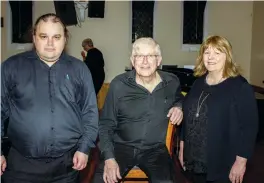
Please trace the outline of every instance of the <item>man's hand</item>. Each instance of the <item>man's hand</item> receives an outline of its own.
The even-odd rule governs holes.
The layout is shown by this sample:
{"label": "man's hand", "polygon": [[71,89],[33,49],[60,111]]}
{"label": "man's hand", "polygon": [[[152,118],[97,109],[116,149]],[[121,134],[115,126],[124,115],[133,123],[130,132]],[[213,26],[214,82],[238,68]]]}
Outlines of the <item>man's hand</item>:
{"label": "man's hand", "polygon": [[233,165],[230,172],[229,177],[230,181],[233,183],[242,183],[243,179],[246,169],[246,167],[247,159],[246,159],[242,157],[237,156],[236,159],[236,160]]}
{"label": "man's hand", "polygon": [[181,108],[177,107],[173,107],[169,110],[169,114],[168,112],[167,117],[169,117],[172,124],[175,125],[175,124],[179,125],[181,122],[183,118],[183,113]]}
{"label": "man's hand", "polygon": [[103,177],[105,183],[114,183],[119,181],[117,180],[123,178],[121,177],[119,167],[116,161],[114,160],[116,159],[108,159],[104,161],[106,162],[105,163]]}
{"label": "man's hand", "polygon": [[2,155],[1,158],[1,176],[3,174],[5,170],[7,165],[5,157]]}
{"label": "man's hand", "polygon": [[81,51],[81,55],[83,59],[84,61],[86,57],[86,55],[84,51]]}
{"label": "man's hand", "polygon": [[88,159],[88,155],[86,155],[86,154],[79,151],[76,151],[73,158],[73,166],[72,168],[76,170],[81,170],[85,168],[87,164]]}

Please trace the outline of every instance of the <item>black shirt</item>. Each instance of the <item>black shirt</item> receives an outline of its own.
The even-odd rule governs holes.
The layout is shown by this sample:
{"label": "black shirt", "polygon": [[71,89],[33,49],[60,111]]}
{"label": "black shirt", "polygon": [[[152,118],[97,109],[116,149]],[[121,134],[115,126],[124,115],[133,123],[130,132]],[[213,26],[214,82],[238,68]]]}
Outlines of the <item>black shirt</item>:
{"label": "black shirt", "polygon": [[173,74],[160,71],[159,72],[162,82],[158,84],[152,93],[143,87],[137,84],[135,80],[135,70],[120,75],[113,79],[111,83],[101,115],[100,114],[99,127],[100,147],[105,159],[114,158],[114,144],[117,143],[135,147],[141,149],[148,149],[157,145],[164,144],[168,125],[169,118],[167,116],[169,109],[174,106],[179,106],[180,108],[183,97],[181,93],[179,79]]}
{"label": "black shirt", "polygon": [[92,76],[95,89],[96,93],[98,93],[103,83],[105,78],[104,65],[104,60],[102,52],[96,48],[91,48],[93,49],[88,50],[86,58],[84,62],[88,67],[90,71]]}
{"label": "black shirt", "polygon": [[[204,160],[204,156],[206,156],[206,160],[204,162],[206,166],[207,180],[209,181],[213,181],[221,179],[227,179],[233,164],[237,156],[243,157],[247,159],[251,157],[254,149],[256,137],[258,129],[258,113],[256,101],[253,89],[249,84],[246,79],[241,76],[231,77],[216,85],[208,86],[205,81],[206,74],[196,80],[186,97],[183,104],[184,119],[182,125],[182,140],[184,140],[184,161],[197,163],[200,160]],[[206,122],[201,124],[197,123],[193,129],[192,121],[196,112],[197,101],[203,91],[210,94],[206,101],[205,105],[201,109],[200,118],[198,122],[204,119]],[[191,134],[199,134],[194,141],[195,137],[189,137],[190,131],[196,131]],[[204,154],[195,154],[195,151],[200,150]],[[206,145],[201,141],[206,138]],[[207,137],[203,137],[201,133],[205,133]],[[200,144],[194,144],[200,140]],[[190,166],[186,168],[191,168]]]}
{"label": "black shirt", "polygon": [[27,157],[39,158],[44,157],[58,157],[77,145],[78,151],[88,154],[91,147],[93,147],[98,133],[98,114],[97,103],[90,72],[83,62],[75,58],[63,53],[57,62],[50,67],[39,59],[35,51],[29,51],[11,57],[1,64],[1,125],[3,130],[4,121],[9,118],[8,135],[13,147],[17,149],[21,154]]}
{"label": "black shirt", "polygon": [[185,122],[185,131],[184,150],[185,166],[187,170],[192,171],[196,173],[207,173],[207,153],[206,149],[207,145],[207,134],[208,112],[208,107],[207,102],[210,97],[211,92],[210,94],[205,88],[201,93],[197,93],[197,96],[193,98],[191,102],[186,106],[189,108],[185,108],[185,111],[189,111],[184,114]]}

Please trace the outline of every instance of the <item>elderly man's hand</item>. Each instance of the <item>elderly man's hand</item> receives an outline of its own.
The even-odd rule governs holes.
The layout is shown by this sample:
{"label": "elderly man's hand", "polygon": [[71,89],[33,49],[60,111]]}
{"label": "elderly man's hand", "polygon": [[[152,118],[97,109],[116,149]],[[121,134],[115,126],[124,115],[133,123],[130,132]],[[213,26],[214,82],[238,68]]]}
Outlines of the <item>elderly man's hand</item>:
{"label": "elderly man's hand", "polygon": [[181,124],[181,122],[183,118],[183,113],[181,108],[177,107],[172,107],[169,111],[167,115],[167,117],[169,117],[171,122],[174,126],[176,123],[177,125]]}
{"label": "elderly man's hand", "polygon": [[4,156],[2,154],[1,157],[1,176],[5,170],[7,166],[6,160]]}
{"label": "elderly man's hand", "polygon": [[81,51],[81,55],[83,59],[84,61],[86,57],[86,55],[84,51]]}
{"label": "elderly man's hand", "polygon": [[119,181],[117,180],[123,178],[121,177],[119,167],[115,159],[111,158],[113,159],[109,159],[105,160],[105,164],[104,168],[103,179],[105,183],[115,183]]}

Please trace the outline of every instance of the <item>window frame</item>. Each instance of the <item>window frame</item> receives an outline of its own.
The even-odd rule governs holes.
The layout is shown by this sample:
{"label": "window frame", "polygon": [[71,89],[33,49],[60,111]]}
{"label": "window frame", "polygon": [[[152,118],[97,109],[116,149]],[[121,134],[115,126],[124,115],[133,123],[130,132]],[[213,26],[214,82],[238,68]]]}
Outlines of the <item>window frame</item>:
{"label": "window frame", "polygon": [[[33,43],[16,43],[12,42],[13,28],[12,21],[12,15],[11,8],[8,0],[6,3],[6,19],[5,23],[6,27],[6,45],[8,50],[29,50],[33,48]],[[33,1],[32,8],[32,13],[34,16],[34,3]]]}
{"label": "window frame", "polygon": [[[130,37],[129,37],[132,43],[137,39],[136,37],[134,41],[133,40],[133,1],[134,0],[130,1],[130,22],[131,20],[130,25]],[[154,6],[153,4],[153,9],[152,16],[153,14],[152,21],[153,19],[152,28],[152,38],[156,37],[155,36],[155,22],[156,14],[155,16],[156,4],[157,4],[155,0],[153,0]]]}
{"label": "window frame", "polygon": [[[184,51],[191,52],[195,52],[199,51],[201,44],[183,44],[183,33],[184,17],[184,1],[182,1],[181,4],[181,37],[180,35],[181,39],[181,50]],[[207,1],[204,12],[203,30],[203,41],[208,35],[208,1]]]}

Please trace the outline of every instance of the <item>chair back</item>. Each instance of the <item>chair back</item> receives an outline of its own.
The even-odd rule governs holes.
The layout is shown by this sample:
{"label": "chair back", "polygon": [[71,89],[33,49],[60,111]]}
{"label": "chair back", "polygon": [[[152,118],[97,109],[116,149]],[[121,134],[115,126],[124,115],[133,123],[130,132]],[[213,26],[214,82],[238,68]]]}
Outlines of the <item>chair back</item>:
{"label": "chair back", "polygon": [[107,95],[110,84],[108,83],[104,83],[101,88],[97,96],[97,100],[98,110],[101,111],[103,107],[105,100],[105,99]]}
{"label": "chair back", "polygon": [[176,129],[174,125],[173,126],[169,120],[168,128],[167,129],[166,142],[166,146],[168,149],[170,155],[172,155],[173,151],[174,143],[174,134]]}

